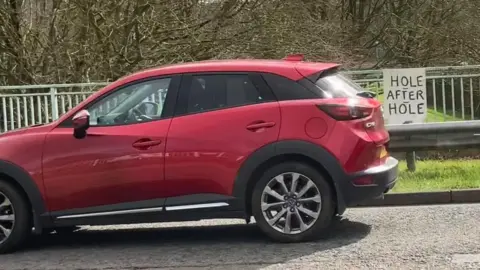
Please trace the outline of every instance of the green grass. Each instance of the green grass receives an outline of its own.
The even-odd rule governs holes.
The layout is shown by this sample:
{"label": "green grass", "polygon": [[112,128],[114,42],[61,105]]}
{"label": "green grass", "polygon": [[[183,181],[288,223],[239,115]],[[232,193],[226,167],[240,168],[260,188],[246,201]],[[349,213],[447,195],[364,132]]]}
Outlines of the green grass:
{"label": "green grass", "polygon": [[[450,113],[450,112],[445,113],[445,115],[444,116],[443,111],[436,111],[432,109],[428,109],[427,114],[427,122],[437,122],[456,121],[461,121],[470,120],[468,119],[463,119],[460,117],[453,117]],[[469,117],[467,114],[466,117],[468,116]]]}
{"label": "green grass", "polygon": [[416,192],[437,191],[459,189],[480,188],[480,160],[428,160],[424,161],[417,161],[416,164],[417,168],[416,172],[409,172],[404,161],[400,162],[400,172],[398,181],[392,192]]}

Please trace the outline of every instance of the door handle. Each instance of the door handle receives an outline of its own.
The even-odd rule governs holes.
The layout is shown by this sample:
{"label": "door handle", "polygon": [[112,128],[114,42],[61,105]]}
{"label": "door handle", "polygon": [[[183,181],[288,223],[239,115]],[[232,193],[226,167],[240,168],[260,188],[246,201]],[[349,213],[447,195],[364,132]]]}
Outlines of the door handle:
{"label": "door handle", "polygon": [[133,147],[139,149],[147,149],[154,146],[161,144],[163,142],[160,140],[154,140],[146,139],[142,139],[137,141],[132,144]]}
{"label": "door handle", "polygon": [[260,123],[256,123],[248,125],[247,126],[246,128],[249,130],[254,131],[263,128],[270,128],[274,126],[275,126],[275,122],[258,122]]}
{"label": "door handle", "polygon": [[88,133],[87,131],[87,136],[94,137],[98,137],[107,136],[106,134],[98,133]]}

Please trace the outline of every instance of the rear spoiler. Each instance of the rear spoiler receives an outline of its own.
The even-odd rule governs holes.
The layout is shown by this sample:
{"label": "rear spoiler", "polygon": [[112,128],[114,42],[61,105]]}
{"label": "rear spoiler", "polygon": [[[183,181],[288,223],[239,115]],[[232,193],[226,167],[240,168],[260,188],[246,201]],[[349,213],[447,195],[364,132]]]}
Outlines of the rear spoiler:
{"label": "rear spoiler", "polygon": [[326,76],[337,73],[339,72],[340,66],[338,65],[321,71],[308,76],[306,78],[310,81],[314,83],[319,79]]}
{"label": "rear spoiler", "polygon": [[[339,73],[340,67],[341,66],[334,66],[336,67],[329,68],[313,74],[307,77],[306,78],[306,79],[314,84],[316,84],[317,81],[323,77],[338,73]],[[365,98],[374,98],[378,95],[377,94],[371,91],[362,91],[357,93],[357,96]]]}

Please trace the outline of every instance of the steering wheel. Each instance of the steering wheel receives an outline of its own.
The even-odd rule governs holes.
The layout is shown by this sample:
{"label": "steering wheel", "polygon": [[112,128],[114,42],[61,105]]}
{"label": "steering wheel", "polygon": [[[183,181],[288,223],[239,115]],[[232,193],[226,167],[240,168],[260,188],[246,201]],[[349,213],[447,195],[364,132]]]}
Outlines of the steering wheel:
{"label": "steering wheel", "polygon": [[[151,101],[145,101],[141,103],[136,107],[139,108],[143,107],[147,108],[148,107],[144,107],[148,104],[150,104],[154,106],[156,112],[157,110],[158,112],[158,108],[159,104],[156,103]],[[146,111],[145,112],[146,114]]]}
{"label": "steering wheel", "polygon": [[116,122],[121,121],[125,123],[132,122],[136,122],[144,120],[148,121],[153,119],[153,118],[147,115],[139,109],[141,107],[145,105],[143,104],[149,104],[154,105],[158,110],[158,104],[154,102],[149,101],[145,101],[121,115],[117,116],[115,119]]}
{"label": "steering wheel", "polygon": [[128,119],[136,120],[140,119],[141,120],[152,120],[152,118],[151,117],[144,114],[137,108],[132,108],[130,116],[129,115]]}

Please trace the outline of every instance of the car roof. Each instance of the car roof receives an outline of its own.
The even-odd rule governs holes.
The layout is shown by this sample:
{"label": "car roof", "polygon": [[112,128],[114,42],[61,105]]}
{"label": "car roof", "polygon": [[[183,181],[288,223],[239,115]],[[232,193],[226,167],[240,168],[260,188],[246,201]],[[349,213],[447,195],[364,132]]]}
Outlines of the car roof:
{"label": "car roof", "polygon": [[[244,59],[231,59],[227,60],[211,60],[174,64],[161,66],[140,71],[134,73],[123,77],[108,85],[91,95],[86,99],[74,108],[79,108],[103,95],[111,90],[121,86],[135,81],[153,77],[199,72],[254,72],[271,73],[286,77],[292,80],[298,80],[326,70],[338,67],[340,64],[332,63],[310,62],[287,60]],[[72,109],[70,112],[65,114],[58,119],[60,123],[75,113],[76,109]]]}
{"label": "car roof", "polygon": [[298,80],[316,73],[339,66],[339,64],[333,63],[310,62],[281,60],[249,59],[232,59],[228,60],[211,60],[174,64],[157,67],[144,70],[125,76],[120,79],[121,83],[125,83],[149,77],[189,73],[202,72],[257,72],[272,73],[286,77],[293,80]]}

